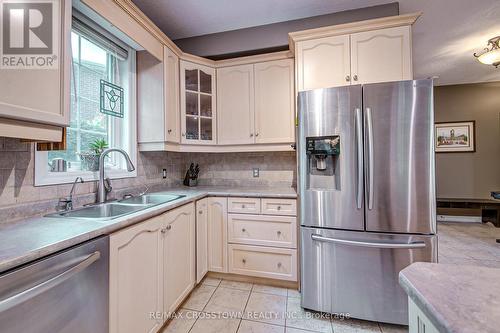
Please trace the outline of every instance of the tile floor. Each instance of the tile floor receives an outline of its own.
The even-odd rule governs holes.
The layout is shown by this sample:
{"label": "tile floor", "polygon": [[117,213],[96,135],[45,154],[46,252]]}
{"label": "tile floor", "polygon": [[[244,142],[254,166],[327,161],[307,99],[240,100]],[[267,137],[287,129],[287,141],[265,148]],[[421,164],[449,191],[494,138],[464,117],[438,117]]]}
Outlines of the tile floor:
{"label": "tile floor", "polygon": [[[316,317],[311,317],[314,313],[303,310],[300,306],[300,293],[296,290],[210,278],[206,278],[193,292],[178,312],[178,316],[167,325],[162,333],[305,333],[317,332],[334,333],[395,333],[408,332],[408,327],[349,319],[344,320]],[[500,237],[500,229],[489,225],[479,224],[440,223],[438,227],[439,241],[439,262],[444,263],[481,265],[500,268],[500,245],[494,241]]]}

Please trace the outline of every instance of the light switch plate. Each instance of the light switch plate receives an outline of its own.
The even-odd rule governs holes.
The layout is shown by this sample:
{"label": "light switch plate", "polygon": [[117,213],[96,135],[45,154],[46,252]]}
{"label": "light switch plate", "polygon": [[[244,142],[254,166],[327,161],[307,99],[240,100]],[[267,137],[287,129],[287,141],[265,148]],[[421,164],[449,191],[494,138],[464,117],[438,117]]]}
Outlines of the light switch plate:
{"label": "light switch plate", "polygon": [[260,172],[259,168],[253,168],[253,177],[259,177],[259,172]]}

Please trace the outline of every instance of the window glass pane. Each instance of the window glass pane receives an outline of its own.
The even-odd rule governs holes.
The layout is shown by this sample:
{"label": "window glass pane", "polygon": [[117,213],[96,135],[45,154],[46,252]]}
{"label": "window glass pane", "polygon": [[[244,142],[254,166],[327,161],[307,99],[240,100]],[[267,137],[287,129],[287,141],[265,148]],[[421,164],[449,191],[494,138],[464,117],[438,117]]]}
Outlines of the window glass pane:
{"label": "window glass pane", "polygon": [[198,129],[198,117],[188,116],[186,116],[186,138],[189,139],[194,140],[198,140],[199,136]]}
{"label": "window glass pane", "polygon": [[80,128],[85,130],[89,130],[99,132],[107,132],[108,122],[108,115],[104,114],[99,111],[99,102],[88,100],[82,97],[78,100],[79,104],[79,116]]}
{"label": "window glass pane", "polygon": [[86,39],[81,37],[81,58],[80,60],[81,64],[87,65],[93,68],[101,68],[106,65],[107,61],[107,52],[96,45],[92,43]]}
{"label": "window glass pane", "polygon": [[201,70],[200,71],[200,91],[202,92],[211,94],[212,93],[212,89],[211,85],[212,83],[212,76],[209,74],[207,74]]}
{"label": "window glass pane", "polygon": [[72,32],[71,35],[71,39],[72,55],[74,60],[78,60],[79,54],[79,37],[76,33]]}
{"label": "window glass pane", "polygon": [[186,92],[186,114],[191,115],[198,115],[198,93]]}
{"label": "window glass pane", "polygon": [[198,70],[194,69],[195,70],[185,70],[185,89],[187,90],[198,91]]}
{"label": "window glass pane", "polygon": [[100,79],[107,80],[106,69],[104,65],[102,69],[97,66],[93,66],[94,70],[84,65],[79,66],[79,73],[78,77],[80,97],[86,98],[99,103],[100,95]]}
{"label": "window glass pane", "polygon": [[200,122],[201,132],[201,140],[212,140],[212,119],[202,118],[201,119],[201,124]]}
{"label": "window glass pane", "polygon": [[200,93],[200,110],[201,116],[210,117],[212,116],[212,96],[206,95],[201,95]]}
{"label": "window glass pane", "polygon": [[62,158],[71,163],[71,165],[67,167],[73,169],[77,167],[76,163],[79,163],[79,158],[76,153],[77,149],[76,150],[77,144],[77,138],[78,132],[71,128],[67,128],[67,150],[63,151],[50,151],[48,154],[48,162],[55,158]]}

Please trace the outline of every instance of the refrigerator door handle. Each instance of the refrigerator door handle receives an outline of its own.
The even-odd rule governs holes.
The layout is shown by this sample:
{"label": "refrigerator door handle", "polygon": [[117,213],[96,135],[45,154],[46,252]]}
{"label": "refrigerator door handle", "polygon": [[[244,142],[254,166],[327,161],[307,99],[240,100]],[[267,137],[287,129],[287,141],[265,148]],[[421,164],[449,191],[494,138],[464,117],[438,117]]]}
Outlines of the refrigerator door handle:
{"label": "refrigerator door handle", "polygon": [[357,241],[342,239],[325,237],[315,234],[311,235],[312,240],[316,241],[334,243],[342,245],[362,247],[372,248],[393,249],[404,249],[423,248],[427,245],[423,242],[401,243],[376,242]]}
{"label": "refrigerator door handle", "polygon": [[357,203],[357,208],[360,209],[362,208],[363,192],[363,154],[362,119],[361,108],[356,108],[355,111],[356,130],[357,150],[357,199],[356,197]]}
{"label": "refrigerator door handle", "polygon": [[373,209],[374,183],[374,169],[373,171],[374,159],[373,134],[373,130],[372,113],[371,108],[367,107],[365,112],[366,120],[367,137],[366,140],[368,151],[368,161],[367,165],[368,183],[368,209],[371,210]]}

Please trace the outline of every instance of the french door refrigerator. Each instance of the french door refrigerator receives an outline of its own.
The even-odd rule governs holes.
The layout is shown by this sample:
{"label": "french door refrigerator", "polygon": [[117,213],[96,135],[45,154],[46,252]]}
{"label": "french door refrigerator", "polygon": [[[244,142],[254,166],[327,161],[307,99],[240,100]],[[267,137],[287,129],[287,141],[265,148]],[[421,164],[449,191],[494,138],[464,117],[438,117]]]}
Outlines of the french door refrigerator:
{"label": "french door refrigerator", "polygon": [[301,243],[301,282],[302,304],[304,308],[330,313],[349,313],[353,318],[400,324],[408,324],[407,297],[398,283],[399,271],[416,261],[437,262],[436,210],[435,206],[433,85],[432,80],[416,80],[312,90],[299,93],[298,101],[299,113],[298,158]]}

